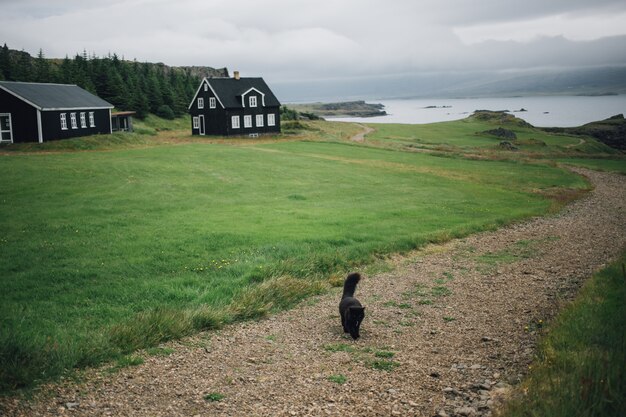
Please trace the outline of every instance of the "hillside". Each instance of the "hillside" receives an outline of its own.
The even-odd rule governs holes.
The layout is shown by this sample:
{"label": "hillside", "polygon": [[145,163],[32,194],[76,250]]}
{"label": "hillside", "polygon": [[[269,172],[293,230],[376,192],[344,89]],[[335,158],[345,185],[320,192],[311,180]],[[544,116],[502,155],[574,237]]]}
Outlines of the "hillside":
{"label": "hillside", "polygon": [[626,150],[626,121],[623,114],[619,114],[604,120],[589,123],[582,126],[569,128],[541,128],[548,132],[561,133],[590,136],[607,145],[615,149]]}

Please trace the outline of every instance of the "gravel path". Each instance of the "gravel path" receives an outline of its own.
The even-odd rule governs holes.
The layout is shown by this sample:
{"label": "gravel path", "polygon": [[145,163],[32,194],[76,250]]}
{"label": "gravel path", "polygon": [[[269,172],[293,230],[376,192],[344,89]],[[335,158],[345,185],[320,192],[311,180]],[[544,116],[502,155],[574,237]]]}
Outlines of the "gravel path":
{"label": "gravel path", "polygon": [[[510,388],[522,378],[530,364],[541,324],[552,317],[562,302],[571,299],[585,278],[616,257],[626,244],[626,176],[579,170],[594,183],[596,189],[555,216],[538,218],[493,232],[482,233],[393,260],[396,266],[393,271],[363,278],[356,293],[367,309],[361,337],[356,343],[342,335],[337,308],[340,290],[307,301],[295,309],[261,321],[233,325],[219,332],[210,332],[166,345],[175,351],[168,356],[146,356],[144,364],[111,374],[102,369],[88,371],[82,383],[68,382],[50,385],[35,400],[3,399],[0,406],[5,415],[140,416],[418,416],[489,415]],[[224,396],[219,402],[204,398],[213,392]]]}
{"label": "gravel path", "polygon": [[351,137],[350,140],[357,142],[362,142],[365,140],[365,136],[370,133],[375,131],[376,130],[368,126],[362,124],[356,123],[356,125],[364,129],[360,132]]}

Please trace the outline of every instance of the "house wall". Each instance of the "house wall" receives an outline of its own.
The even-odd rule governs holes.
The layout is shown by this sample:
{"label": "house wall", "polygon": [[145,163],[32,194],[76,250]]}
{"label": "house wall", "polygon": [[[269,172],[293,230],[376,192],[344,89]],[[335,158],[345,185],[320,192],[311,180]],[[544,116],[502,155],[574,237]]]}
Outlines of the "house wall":
{"label": "house wall", "polygon": [[[42,111],[43,141],[63,139],[98,134],[111,134],[111,123],[109,109],[83,109],[81,110],[68,110]],[[60,116],[62,113],[66,114],[67,130],[61,128]],[[81,127],[80,115],[81,111],[85,113],[87,128]],[[71,123],[71,113],[76,113],[77,125],[76,129],[72,128]],[[95,127],[90,127],[89,118],[89,112],[94,111]]]}
{"label": "house wall", "polygon": [[[205,131],[205,135],[227,135],[226,116],[226,112],[217,99],[209,87],[206,92],[204,87],[206,83],[203,84],[189,111],[191,117],[192,135],[200,135],[200,129],[193,129],[193,117],[197,117],[201,114],[204,115]],[[198,109],[198,102],[200,98],[204,101],[204,109]],[[210,99],[215,97],[215,108],[210,108]]]}
{"label": "house wall", "polygon": [[[278,107],[258,107],[254,108],[235,109],[229,110],[227,119],[228,129],[227,135],[241,135],[275,133],[280,133],[280,116]],[[231,116],[238,115],[240,119],[240,129],[233,129],[231,123]],[[249,114],[252,118],[252,127],[248,128],[244,127],[244,116]],[[267,126],[267,114],[275,114],[275,126]],[[256,124],[256,115],[263,115],[263,127],[258,127]]]}
{"label": "house wall", "polygon": [[34,142],[38,142],[37,115],[37,110],[30,105],[3,90],[0,90],[0,113],[7,113],[11,114],[12,131],[13,139],[13,143]]}

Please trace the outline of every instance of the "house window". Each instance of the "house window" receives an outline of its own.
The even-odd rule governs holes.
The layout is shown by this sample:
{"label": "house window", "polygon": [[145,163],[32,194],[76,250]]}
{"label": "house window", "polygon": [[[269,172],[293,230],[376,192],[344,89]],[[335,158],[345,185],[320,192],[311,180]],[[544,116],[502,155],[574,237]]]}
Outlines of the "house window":
{"label": "house window", "polygon": [[198,109],[203,109],[204,107],[204,99],[200,97],[199,99],[198,97]]}
{"label": "house window", "polygon": [[77,122],[76,113],[70,113],[71,125],[72,129],[77,129],[78,127]]}
{"label": "house window", "polygon": [[199,117],[193,117],[193,129],[199,129]]}
{"label": "house window", "polygon": [[250,115],[244,115],[244,128],[251,128],[252,126],[252,116]]}
{"label": "house window", "polygon": [[240,117],[238,116],[232,116],[231,119],[231,124],[233,129],[239,129],[240,127]]}
{"label": "house window", "polygon": [[86,118],[86,114],[85,112],[81,112],[80,115],[81,128],[87,128]]}
{"label": "house window", "polygon": [[268,114],[267,117],[267,125],[270,126],[275,126],[275,114]]}
{"label": "house window", "polygon": [[90,127],[96,127],[95,125],[95,121],[94,112],[89,112],[89,119]]}
{"label": "house window", "polygon": [[257,98],[256,96],[253,96],[249,97],[249,107],[257,107]]}
{"label": "house window", "polygon": [[67,126],[66,113],[61,113],[60,116],[61,129],[63,130],[67,130],[68,128]]}
{"label": "house window", "polygon": [[208,90],[208,84],[205,83],[204,86],[204,91],[207,92]]}
{"label": "house window", "polygon": [[263,127],[264,125],[264,118],[262,114],[258,115],[256,115],[256,126],[259,127]]}
{"label": "house window", "polygon": [[214,97],[210,97],[209,100],[210,108],[212,109],[216,108],[216,98]]}
{"label": "house window", "polygon": [[11,118],[11,113],[0,114],[0,142],[7,142],[12,143],[13,141],[12,135]]}

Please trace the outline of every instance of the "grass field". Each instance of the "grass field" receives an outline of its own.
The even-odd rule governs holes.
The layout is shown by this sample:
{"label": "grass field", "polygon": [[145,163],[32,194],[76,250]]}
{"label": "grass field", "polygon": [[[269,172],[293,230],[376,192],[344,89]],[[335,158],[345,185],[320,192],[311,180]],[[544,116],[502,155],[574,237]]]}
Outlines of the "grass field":
{"label": "grass field", "polygon": [[[501,141],[506,140],[511,142],[523,152],[530,152],[543,154],[548,153],[579,152],[616,154],[614,150],[592,138],[586,138],[581,141],[581,137],[562,134],[548,133],[525,124],[519,119],[508,116],[501,118],[495,116],[491,119],[472,116],[464,119],[455,121],[416,125],[400,124],[380,124],[373,125],[377,131],[367,136],[368,140],[409,146],[440,149],[444,148],[458,148],[462,150],[478,149],[480,150],[497,149]],[[518,139],[504,139],[484,132],[494,129],[496,127],[503,127],[515,133]]]}
{"label": "grass field", "polygon": [[557,159],[558,162],[570,165],[579,166],[595,170],[621,173],[626,174],[626,158],[618,159],[607,159],[573,158],[568,158],[566,159]]}
{"label": "grass field", "polygon": [[564,188],[580,189],[587,186],[579,177],[554,166],[464,159],[394,151],[340,143],[352,130],[347,125],[322,122],[296,137],[310,141],[285,141],[285,137],[259,141],[235,140],[232,145],[197,141],[181,131],[171,133],[182,141],[151,141],[145,133],[131,136],[137,147],[127,148],[107,144],[108,152],[25,153],[3,156],[0,162],[4,176],[0,189],[4,215],[0,220],[0,390],[12,389],[54,377],[69,369],[90,365],[203,328],[218,327],[224,322],[258,316],[322,290],[328,277],[371,262],[386,254],[410,250],[431,241],[440,241],[505,224],[516,219],[545,213],[554,203],[544,197]]}
{"label": "grass field", "polygon": [[626,261],[626,253],[621,259],[587,281],[576,300],[563,311],[550,325],[540,345],[538,355],[527,380],[523,382],[519,396],[509,403],[502,415],[506,417],[539,416],[561,417],[576,416],[626,416],[626,317],[626,277],[623,266]]}

